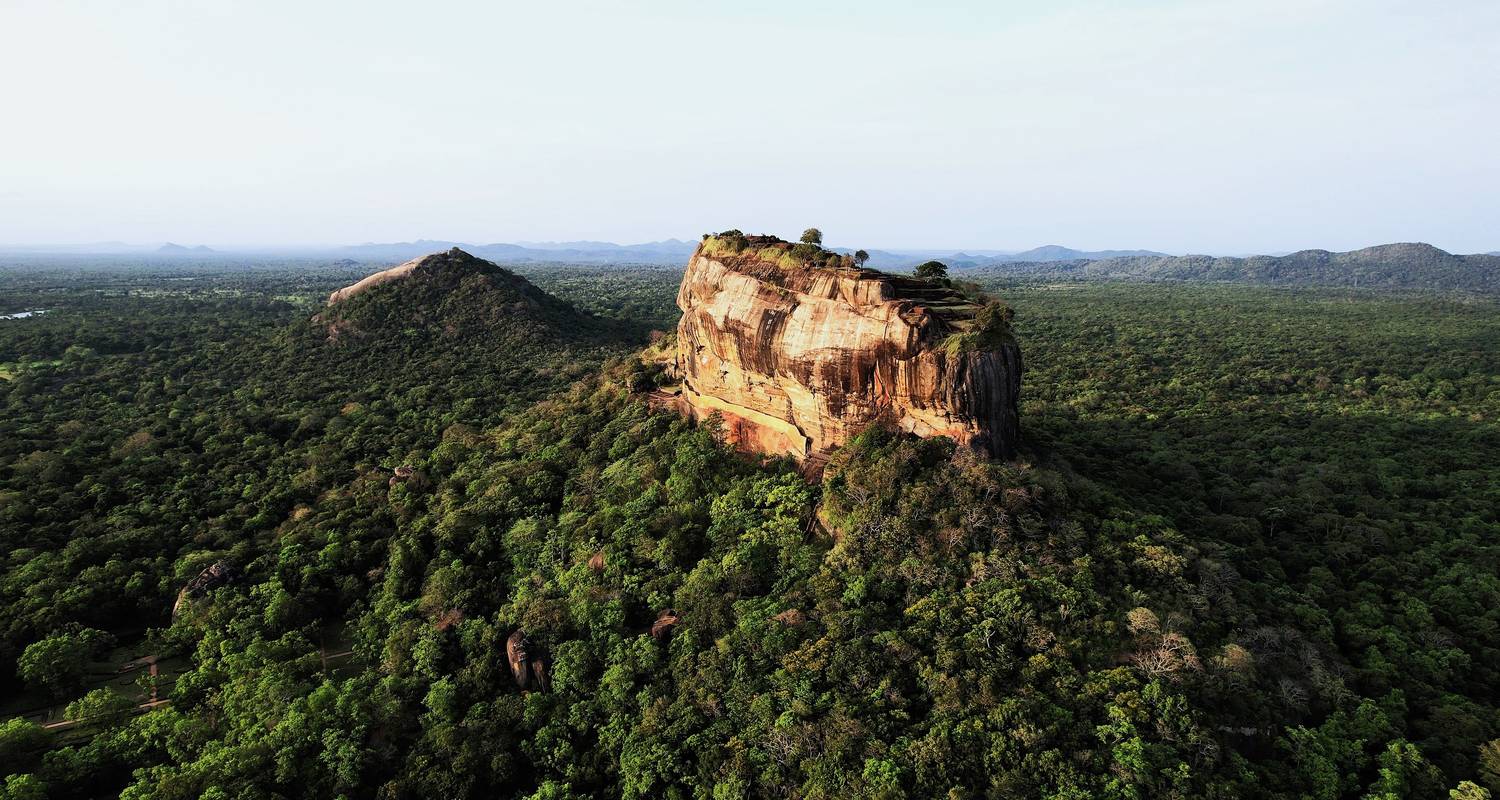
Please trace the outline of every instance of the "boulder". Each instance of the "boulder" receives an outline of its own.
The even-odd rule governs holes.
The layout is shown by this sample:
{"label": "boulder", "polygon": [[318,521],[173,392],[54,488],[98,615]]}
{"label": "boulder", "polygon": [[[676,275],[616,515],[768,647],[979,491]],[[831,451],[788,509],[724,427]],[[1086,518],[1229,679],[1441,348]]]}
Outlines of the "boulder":
{"label": "boulder", "polygon": [[529,688],[530,680],[530,658],[528,652],[528,643],[524,632],[518,629],[509,636],[506,643],[507,659],[514,679],[520,689],[525,690]]}
{"label": "boulder", "polygon": [[665,609],[659,613],[658,617],[651,627],[650,634],[654,639],[663,640],[670,635],[672,629],[679,623],[680,619],[674,609]]}

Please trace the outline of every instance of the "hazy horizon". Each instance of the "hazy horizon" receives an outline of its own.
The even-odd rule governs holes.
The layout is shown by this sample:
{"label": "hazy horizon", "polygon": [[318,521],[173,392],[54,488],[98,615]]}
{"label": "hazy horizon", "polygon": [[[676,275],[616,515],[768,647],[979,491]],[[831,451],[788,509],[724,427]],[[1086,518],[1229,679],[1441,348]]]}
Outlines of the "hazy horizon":
{"label": "hazy horizon", "polygon": [[[183,250],[170,253],[184,256],[281,255],[289,257],[308,256],[358,256],[360,248],[377,248],[430,243],[436,248],[451,244],[480,248],[498,245],[515,245],[538,252],[553,250],[588,251],[593,244],[595,252],[607,252],[611,248],[625,249],[678,241],[687,244],[695,243],[696,238],[670,237],[637,242],[613,242],[593,240],[501,241],[480,240],[468,241],[422,237],[412,240],[381,242],[285,244],[220,244],[176,241],[148,242],[103,241],[68,243],[34,243],[0,242],[0,255],[69,256],[150,255],[175,246]],[[1055,242],[1027,247],[950,246],[918,247],[846,244],[835,240],[827,243],[827,248],[846,252],[858,248],[897,255],[928,256],[950,254],[965,254],[978,257],[1009,256],[1049,247],[1059,246],[1084,252],[1152,252],[1171,257],[1184,256],[1239,257],[1290,255],[1295,250],[1253,251],[1171,251],[1146,247],[1111,247],[1087,250]],[[1446,250],[1456,255],[1500,255],[1500,251],[1478,250],[1471,252]],[[1359,247],[1335,250],[1340,253],[1403,242],[1379,242]],[[387,254],[370,254],[367,258],[390,260]],[[790,241],[795,234],[778,232]],[[201,246],[209,248],[207,252],[193,252]],[[1329,248],[1310,247],[1299,250],[1325,250]]]}
{"label": "hazy horizon", "polygon": [[809,224],[822,227],[832,244],[885,249],[1022,250],[1052,242],[1081,250],[1146,249],[1172,253],[1248,254],[1423,241],[1457,254],[1500,250],[1500,158],[1491,140],[1500,122],[1500,5],[1474,0],[1444,4],[1278,0],[1249,6],[1225,2],[938,3],[917,16],[892,3],[769,4],[753,8],[671,2],[635,7],[599,2],[553,6],[453,3],[434,9],[375,1],[354,12],[288,3],[139,3],[127,8],[68,2],[17,2],[0,9],[0,27],[19,33],[0,54],[0,68],[17,77],[8,105],[17,115],[0,133],[0,245],[174,242],[220,248],[302,248],[423,239],[474,242],[601,240],[625,244],[686,237],[730,227],[791,237]]}

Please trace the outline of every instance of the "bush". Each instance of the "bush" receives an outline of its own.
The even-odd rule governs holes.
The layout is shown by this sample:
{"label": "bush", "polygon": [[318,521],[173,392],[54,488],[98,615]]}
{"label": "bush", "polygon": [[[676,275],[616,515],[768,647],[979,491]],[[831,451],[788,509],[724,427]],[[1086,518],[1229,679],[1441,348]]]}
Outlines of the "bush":
{"label": "bush", "polygon": [[931,280],[934,279],[943,279],[947,277],[948,269],[944,263],[934,260],[918,265],[913,272],[917,277]]}
{"label": "bush", "polygon": [[812,243],[802,242],[793,246],[790,253],[796,258],[803,261],[818,261],[823,252],[822,248],[817,245]]}
{"label": "bush", "polygon": [[35,687],[44,689],[56,697],[61,697],[81,687],[91,661],[101,658],[113,644],[113,637],[104,631],[82,627],[49,636],[28,646],[18,661],[18,673],[23,680]]}
{"label": "bush", "polygon": [[14,717],[0,725],[0,763],[11,769],[16,770],[28,767],[37,760],[37,756],[48,744],[50,737],[39,725],[21,717]]}
{"label": "bush", "polygon": [[88,722],[101,725],[114,725],[128,716],[135,706],[132,701],[108,688],[100,688],[91,691],[79,699],[67,705],[64,711],[65,719],[76,722]]}
{"label": "bush", "polygon": [[950,335],[943,343],[949,354],[955,355],[966,352],[991,351],[1015,342],[1012,326],[1014,315],[1014,310],[1001,302],[990,302],[982,307],[975,315],[973,327],[967,331]]}

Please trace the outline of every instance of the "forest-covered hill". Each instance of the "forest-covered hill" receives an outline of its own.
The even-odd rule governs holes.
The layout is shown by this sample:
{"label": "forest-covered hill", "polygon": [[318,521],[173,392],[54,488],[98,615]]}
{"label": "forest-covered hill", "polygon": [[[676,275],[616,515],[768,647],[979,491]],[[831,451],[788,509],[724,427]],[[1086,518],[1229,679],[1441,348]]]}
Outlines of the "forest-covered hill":
{"label": "forest-covered hill", "polygon": [[401,338],[420,339],[425,346],[440,347],[451,340],[478,337],[491,344],[497,339],[516,340],[544,346],[608,337],[613,327],[536,287],[522,276],[455,247],[445,252],[429,254],[374,274],[332,293],[325,309],[312,318],[314,326],[326,326],[329,341]]}
{"label": "forest-covered hill", "polygon": [[1059,262],[982,262],[964,274],[977,277],[1046,277],[1101,280],[1160,280],[1226,282],[1272,285],[1331,286],[1397,289],[1456,290],[1500,292],[1500,258],[1493,254],[1454,255],[1427,244],[1410,243],[1383,245],[1345,252],[1306,250],[1282,256],[1220,257],[1197,255],[1179,256],[1139,256]]}
{"label": "forest-covered hill", "polygon": [[[640,396],[656,376],[635,354],[671,311],[676,273],[526,268],[539,286],[592,312],[586,317],[515,278],[476,264],[448,283],[390,282],[329,308],[324,298],[352,280],[346,269],[169,274],[145,286],[134,274],[58,273],[0,284],[0,311],[45,307],[49,314],[0,322],[0,594],[4,657],[0,759],[9,796],[242,797],[1363,797],[1478,798],[1500,786],[1500,494],[1499,307],[1486,297],[1129,283],[1001,285],[1028,360],[1023,399],[1024,458],[1002,464],[876,428],[839,453],[814,485],[785,463],[751,460],[720,447],[712,430],[651,410]],[[223,563],[231,577],[205,586],[173,619],[172,599],[208,565]],[[122,686],[103,677],[138,655],[172,666]],[[528,689],[518,687],[509,658],[515,633],[526,636]],[[43,730],[25,712],[51,706],[80,721]],[[330,312],[362,332],[329,341]]]}

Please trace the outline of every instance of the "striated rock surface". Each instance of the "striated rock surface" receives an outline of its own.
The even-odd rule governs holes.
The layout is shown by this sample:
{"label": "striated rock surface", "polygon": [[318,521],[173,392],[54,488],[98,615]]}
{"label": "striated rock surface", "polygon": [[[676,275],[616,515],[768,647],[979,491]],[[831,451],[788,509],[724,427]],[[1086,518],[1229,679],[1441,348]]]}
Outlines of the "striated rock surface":
{"label": "striated rock surface", "polygon": [[386,283],[407,279],[420,268],[435,268],[452,255],[463,252],[456,248],[449,254],[433,254],[410,260],[394,267],[374,273],[349,286],[338,289],[330,294],[327,304],[332,305],[362,293],[373,287]]}
{"label": "striated rock surface", "polygon": [[517,629],[507,638],[506,647],[507,660],[515,681],[520,689],[524,690],[529,687],[531,674],[530,675],[531,660],[528,650],[528,641],[523,631]]}
{"label": "striated rock surface", "polygon": [[694,417],[722,414],[729,438],[747,449],[807,459],[842,444],[876,421],[885,420],[919,436],[947,436],[996,457],[1012,456],[1019,438],[1018,401],[1022,358],[1009,329],[1008,308],[978,303],[945,284],[855,267],[852,260],[811,245],[792,245],[770,237],[746,237],[731,232],[704,239],[689,264],[676,301],[684,313],[679,325],[676,368],[683,379],[674,404]]}

